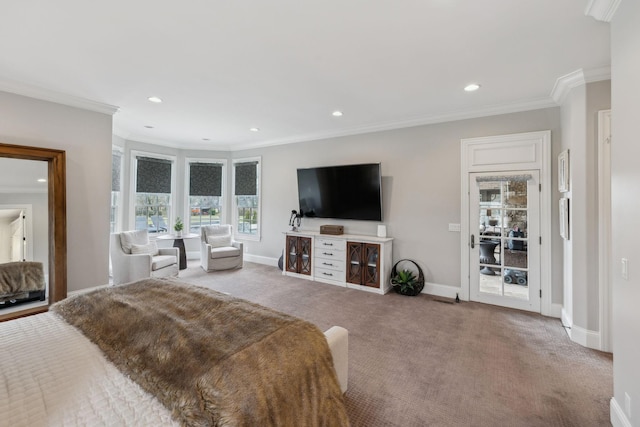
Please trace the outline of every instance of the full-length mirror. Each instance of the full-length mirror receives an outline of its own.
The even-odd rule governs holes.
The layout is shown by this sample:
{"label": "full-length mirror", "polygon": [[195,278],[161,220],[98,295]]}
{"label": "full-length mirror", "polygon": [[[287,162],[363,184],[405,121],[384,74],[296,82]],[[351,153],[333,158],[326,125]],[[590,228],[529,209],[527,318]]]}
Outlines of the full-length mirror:
{"label": "full-length mirror", "polygon": [[0,321],[48,310],[50,304],[66,297],[66,206],[65,151],[31,147],[0,144]]}

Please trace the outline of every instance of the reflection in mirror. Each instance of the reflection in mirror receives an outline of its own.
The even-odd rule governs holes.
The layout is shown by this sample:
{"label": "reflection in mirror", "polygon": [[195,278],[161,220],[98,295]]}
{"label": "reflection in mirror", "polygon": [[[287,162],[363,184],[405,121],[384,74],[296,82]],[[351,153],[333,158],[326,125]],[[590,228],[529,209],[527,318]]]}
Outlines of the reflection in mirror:
{"label": "reflection in mirror", "polygon": [[47,305],[46,298],[48,294],[48,187],[47,183],[48,165],[47,161],[6,158],[0,157],[0,313],[31,307]]}
{"label": "reflection in mirror", "polygon": [[[44,290],[45,296],[33,294],[35,300],[20,305],[10,306],[0,310],[0,322],[49,310],[48,305],[66,298],[67,292],[66,182],[66,153],[62,150],[25,146],[0,143],[0,173],[12,170],[13,172],[0,177],[0,209],[19,209],[23,211],[25,232],[22,251],[18,247],[16,257],[22,252],[24,261],[0,263],[0,281],[9,287],[14,286],[12,276],[15,275],[29,286],[39,286]],[[0,300],[17,301],[25,293],[31,298],[31,289],[17,291],[15,295],[9,295],[12,290],[0,290]],[[21,227],[18,220],[16,228]],[[33,237],[30,243],[29,236]]]}

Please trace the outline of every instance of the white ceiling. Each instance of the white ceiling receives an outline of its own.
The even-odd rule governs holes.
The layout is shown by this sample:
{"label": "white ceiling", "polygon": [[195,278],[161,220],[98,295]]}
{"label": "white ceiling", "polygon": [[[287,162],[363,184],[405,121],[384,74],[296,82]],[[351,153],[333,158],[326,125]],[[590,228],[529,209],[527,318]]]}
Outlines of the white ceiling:
{"label": "white ceiling", "polygon": [[[554,106],[550,93],[558,78],[578,70],[606,69],[610,62],[609,25],[584,15],[587,0],[400,0],[396,1],[344,0],[303,1],[297,0],[246,1],[210,0],[171,1],[161,0],[115,0],[96,2],[81,0],[24,0],[3,2],[0,17],[0,89],[99,110],[117,105],[113,132],[127,139],[185,148],[237,149],[444,121],[453,119]],[[461,89],[471,81],[483,85],[479,91],[468,94]],[[153,95],[165,101],[155,105],[146,100]],[[337,109],[345,113],[337,119],[330,114]]]}

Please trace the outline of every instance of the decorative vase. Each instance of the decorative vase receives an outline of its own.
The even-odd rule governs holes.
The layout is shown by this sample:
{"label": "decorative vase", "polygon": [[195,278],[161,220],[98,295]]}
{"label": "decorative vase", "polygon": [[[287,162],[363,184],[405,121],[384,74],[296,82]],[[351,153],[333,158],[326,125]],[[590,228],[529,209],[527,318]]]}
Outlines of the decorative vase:
{"label": "decorative vase", "polygon": [[181,236],[182,238],[182,230],[178,231],[175,232],[176,237],[180,238]]}

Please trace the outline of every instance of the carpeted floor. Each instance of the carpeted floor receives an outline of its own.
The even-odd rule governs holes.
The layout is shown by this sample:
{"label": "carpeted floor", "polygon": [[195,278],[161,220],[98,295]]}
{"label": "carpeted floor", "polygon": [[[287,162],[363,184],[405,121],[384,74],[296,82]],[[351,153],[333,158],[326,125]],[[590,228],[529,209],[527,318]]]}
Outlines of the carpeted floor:
{"label": "carpeted floor", "polygon": [[180,278],[185,281],[231,294],[308,320],[323,330],[337,324],[349,330],[349,387],[345,399],[352,426],[581,426],[609,426],[609,401],[613,392],[611,355],[581,347],[569,340],[558,319],[477,303],[447,304],[426,295],[407,297],[392,293],[383,296],[284,276],[277,268],[247,262],[242,270],[206,273],[195,263],[190,263],[188,269],[180,272]]}

